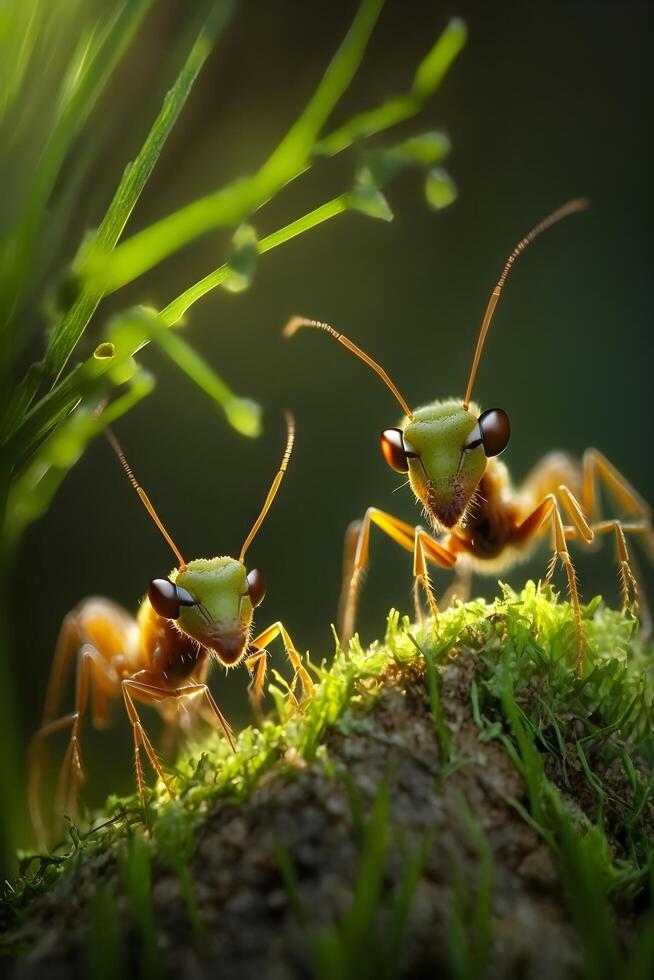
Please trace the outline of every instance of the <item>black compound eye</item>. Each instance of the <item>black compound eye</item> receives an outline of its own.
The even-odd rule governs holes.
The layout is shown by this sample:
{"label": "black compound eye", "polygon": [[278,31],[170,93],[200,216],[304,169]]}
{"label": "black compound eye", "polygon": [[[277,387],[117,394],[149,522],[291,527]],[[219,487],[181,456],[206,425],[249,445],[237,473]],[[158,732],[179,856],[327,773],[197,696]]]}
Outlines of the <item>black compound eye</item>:
{"label": "black compound eye", "polygon": [[392,428],[382,431],[380,442],[382,453],[388,465],[397,472],[404,473],[408,471],[409,465],[408,460],[411,458],[417,458],[419,454],[414,449],[404,437],[402,430],[395,428]]}
{"label": "black compound eye", "polygon": [[264,599],[267,585],[265,577],[259,569],[254,569],[247,574],[248,594],[253,607],[258,606]]}
{"label": "black compound eye", "polygon": [[[501,409],[492,409],[482,413],[478,420],[478,424],[468,438],[468,443],[474,434],[478,433],[487,457],[497,456],[503,452],[508,444],[510,437],[511,429],[508,415]],[[474,448],[474,446],[466,444],[466,448]]]}
{"label": "black compound eye", "polygon": [[148,598],[156,613],[161,616],[168,619],[177,619],[180,614],[180,606],[188,607],[196,605],[196,601],[188,591],[178,586],[167,579],[156,579],[151,581],[148,590]]}

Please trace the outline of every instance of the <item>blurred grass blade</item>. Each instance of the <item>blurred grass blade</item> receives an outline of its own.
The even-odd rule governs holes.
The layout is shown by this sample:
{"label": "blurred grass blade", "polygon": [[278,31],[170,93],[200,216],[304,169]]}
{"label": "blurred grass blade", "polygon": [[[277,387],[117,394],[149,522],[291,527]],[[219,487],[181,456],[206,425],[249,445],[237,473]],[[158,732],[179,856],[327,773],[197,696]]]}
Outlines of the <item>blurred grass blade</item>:
{"label": "blurred grass blade", "polygon": [[0,253],[0,329],[6,329],[14,318],[21,292],[30,275],[34,244],[48,199],[65,158],[118,62],[129,45],[150,5],[152,0],[130,0],[121,6],[103,29],[98,26],[81,37],[71,64],[61,85],[53,124],[42,152],[22,214],[15,231]]}
{"label": "blurred grass blade", "polygon": [[411,89],[403,94],[389,99],[380,106],[356,115],[320,142],[316,149],[317,153],[332,156],[350,147],[354,142],[373,135],[410,118],[419,112],[435,92],[452,62],[462,49],[468,36],[464,21],[454,17],[448,24],[444,32],[418,67]]}
{"label": "blurred grass blade", "polygon": [[29,464],[14,481],[8,497],[4,538],[10,548],[14,548],[28,525],[43,516],[65,477],[83,454],[89,443],[109,425],[129,411],[153,390],[154,378],[143,370],[131,379],[127,392],[109,403],[100,416],[96,417],[99,398],[82,405],[64,420],[34,454]]}
{"label": "blurred grass blade", "polygon": [[465,24],[460,18],[452,18],[446,29],[428,54],[419,65],[413,80],[412,91],[416,97],[426,101],[438,87],[452,63],[462,49],[467,39],[467,29]]}
{"label": "blurred grass blade", "polygon": [[0,12],[0,122],[20,92],[33,49],[37,38],[40,11],[38,3],[15,3],[11,5],[4,5]]}
{"label": "blurred grass blade", "polygon": [[[217,31],[223,26],[233,7],[232,0],[224,0],[218,8],[223,16],[210,18],[199,34],[172,88],[165,96],[162,108],[135,160],[127,166],[118,188],[99,228],[90,241],[85,244],[74,266],[75,273],[81,276],[88,265],[114,248],[151,174],[169,135],[189,95],[194,82],[213,45]],[[46,356],[46,366],[51,376],[58,377],[103,296],[103,288],[95,284],[84,283],[79,296],[69,311],[55,326]]]}
{"label": "blurred grass blade", "polygon": [[361,62],[371,34],[383,6],[383,0],[363,0],[347,35],[332,60],[316,92],[301,115],[261,169],[258,176],[265,186],[278,188],[288,181],[304,164],[312,150],[315,142],[332,111],[348,88]]}
{"label": "blurred grass blade", "polygon": [[210,365],[177,333],[162,327],[153,332],[153,339],[176,365],[199,387],[207,393],[225,413],[228,421],[240,434],[250,437],[258,437],[262,430],[261,422],[262,408],[255,401],[237,396],[216,373]]}
{"label": "blurred grass blade", "polygon": [[327,69],[314,95],[303,112],[268,159],[254,176],[239,180],[218,191],[197,200],[162,219],[135,235],[116,249],[112,256],[97,256],[86,272],[95,289],[109,293],[133,280],[194,239],[212,229],[239,224],[267,201],[283,186],[305,169],[319,132],[350,83],[362,59],[370,36],[380,12],[383,0],[363,0],[348,33]]}

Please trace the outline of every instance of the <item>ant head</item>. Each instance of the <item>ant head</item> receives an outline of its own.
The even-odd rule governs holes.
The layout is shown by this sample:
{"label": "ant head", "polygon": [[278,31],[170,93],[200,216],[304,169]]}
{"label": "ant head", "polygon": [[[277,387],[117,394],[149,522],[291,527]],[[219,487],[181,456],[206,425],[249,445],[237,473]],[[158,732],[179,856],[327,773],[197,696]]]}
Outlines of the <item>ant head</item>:
{"label": "ant head", "polygon": [[247,550],[261,527],[284,477],[294,445],[295,427],[293,416],[286,413],[287,434],[286,443],[280,466],[273,480],[262,509],[244,542],[238,560],[228,557],[194,560],[187,563],[155,510],[146,493],[138,483],[113,433],[107,429],[106,433],[126,474],[147,510],[178,559],[179,565],[167,579],[153,579],[148,590],[148,602],[157,615],[174,622],[178,629],[208,649],[227,667],[237,665],[246,651],[250,636],[254,608],[260,604],[265,596],[266,586],[264,575],[256,569],[247,573],[244,561]]}
{"label": "ant head", "polygon": [[184,570],[174,570],[168,579],[158,579],[151,582],[148,592],[149,601],[158,614],[175,621],[177,628],[214,653],[218,660],[226,666],[233,666],[239,662],[246,649],[255,606],[261,602],[265,593],[265,583],[261,572],[255,569],[248,574],[242,562],[228,557],[219,557],[211,559],[198,559],[189,562]]}
{"label": "ant head", "polygon": [[386,429],[381,435],[381,446],[384,457],[391,467],[399,472],[407,472],[412,489],[423,504],[435,528],[451,528],[460,522],[486,469],[488,458],[499,454],[507,445],[510,433],[508,418],[502,410],[491,410],[481,414],[473,403],[467,408],[462,407],[460,400],[453,399],[435,403],[416,410],[412,418],[404,421],[402,429]]}

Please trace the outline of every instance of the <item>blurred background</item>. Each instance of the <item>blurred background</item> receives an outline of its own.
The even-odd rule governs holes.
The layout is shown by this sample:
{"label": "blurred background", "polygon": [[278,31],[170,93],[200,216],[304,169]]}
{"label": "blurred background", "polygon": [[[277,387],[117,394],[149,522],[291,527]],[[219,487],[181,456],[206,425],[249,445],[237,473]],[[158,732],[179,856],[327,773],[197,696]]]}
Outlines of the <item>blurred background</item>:
{"label": "blurred background", "polygon": [[[398,422],[397,403],[368,369],[326,337],[308,331],[285,343],[279,331],[293,312],[329,321],[380,360],[413,405],[463,393],[481,316],[506,256],[519,238],[542,217],[570,197],[588,195],[593,209],[554,228],[521,258],[498,309],[474,392],[483,407],[502,406],[511,418],[514,436],[504,458],[518,483],[545,452],[560,448],[579,456],[589,444],[601,448],[648,500],[654,500],[654,469],[651,456],[651,202],[649,144],[652,100],[650,42],[654,18],[650,4],[606,2],[503,4],[388,0],[362,67],[333,122],[403,87],[451,15],[468,22],[469,41],[428,109],[405,130],[444,129],[454,144],[447,166],[459,189],[458,200],[441,214],[426,208],[421,180],[409,171],[387,190],[396,219],[389,225],[347,213],[261,258],[251,289],[239,296],[216,290],[190,311],[187,337],[238,392],[265,406],[264,435],[249,441],[231,430],[211,402],[154,349],[142,356],[157,378],[156,392],[115,428],[133,468],[187,557],[237,554],[265,496],[283,446],[283,408],[297,414],[297,443],[287,480],[248,558],[268,577],[268,594],[256,617],[259,629],[282,618],[299,650],[310,649],[315,661],[333,654],[331,631],[340,587],[342,538],[346,525],[372,503],[414,523],[420,514],[408,490],[393,493],[402,480],[387,468],[378,449],[379,431]],[[130,223],[128,233],[259,165],[303,107],[354,15],[355,0],[310,5],[298,0],[253,0],[241,5],[205,68]],[[59,624],[65,613],[87,594],[105,594],[134,611],[151,578],[168,574],[172,557],[131,490],[104,439],[99,439],[70,474],[45,518],[29,528],[11,599],[14,665],[24,742],[38,722]],[[156,69],[179,35],[186,5],[160,0],[89,125],[111,125],[113,136],[92,173],[68,245],[71,258],[84,229],[97,224],[122,170],[139,146],[164,91]],[[210,234],[105,303],[83,349],[92,350],[107,315],[133,301],[161,306],[224,259],[230,235]],[[370,573],[362,596],[359,625],[364,643],[382,635],[389,606],[411,613],[411,557],[373,531]],[[90,801],[133,789],[129,726],[116,704],[116,730],[86,740]],[[261,236],[351,184],[352,157],[287,188],[252,222]],[[619,600],[612,545],[606,541],[598,554],[578,558],[582,595]],[[225,674],[216,667],[210,684],[220,705],[235,726],[248,722],[245,670]],[[533,561],[505,576],[515,585],[543,572],[548,555],[543,549]],[[495,595],[497,580],[477,578],[475,594]],[[441,595],[451,578],[436,571],[435,586]],[[275,642],[273,664],[283,668],[283,647]]]}

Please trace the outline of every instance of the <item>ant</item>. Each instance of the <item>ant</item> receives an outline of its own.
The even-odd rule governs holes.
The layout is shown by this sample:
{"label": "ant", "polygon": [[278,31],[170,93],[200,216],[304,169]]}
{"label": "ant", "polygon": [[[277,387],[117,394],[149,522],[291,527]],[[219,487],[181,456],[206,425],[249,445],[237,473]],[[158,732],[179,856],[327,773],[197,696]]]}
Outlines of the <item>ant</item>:
{"label": "ant", "polygon": [[[405,412],[398,428],[386,428],[381,435],[381,450],[388,465],[398,473],[408,474],[408,481],[433,531],[433,535],[373,506],[347,529],[344,576],[339,615],[340,638],[346,642],[354,632],[360,582],[369,560],[369,535],[373,524],[413,555],[414,595],[419,616],[419,588],[423,589],[436,623],[439,611],[429,579],[428,561],[446,569],[457,567],[457,578],[447,597],[469,598],[472,571],[494,574],[526,556],[549,525],[552,531],[553,551],[543,582],[548,585],[559,561],[565,567],[577,638],[577,671],[582,673],[586,649],[577,579],[567,542],[572,539],[590,546],[596,536],[611,532],[615,538],[623,609],[638,609],[640,592],[625,536],[631,533],[641,536],[654,563],[654,537],[649,506],[609,460],[596,449],[587,449],[580,463],[560,451],[546,455],[527,477],[520,489],[513,489],[507,468],[498,458],[510,439],[510,421],[505,411],[496,407],[483,411],[470,400],[482,351],[501,290],[516,259],[538,235],[566,216],[588,207],[586,199],[570,200],[534,227],[517,245],[511,253],[492,292],[482,321],[464,399],[439,400],[413,410],[384,369],[363,350],[327,323],[295,316],[282,331],[289,338],[301,327],[317,328],[329,334],[378,374]],[[626,513],[626,519],[601,519],[598,483]],[[640,614],[645,626],[650,620],[643,599]]]}
{"label": "ant", "polygon": [[[267,644],[280,635],[306,699],[313,694],[313,684],[283,623],[279,620],[251,640],[254,609],[263,601],[267,582],[259,569],[246,570],[244,558],[263,522],[283,480],[293,448],[295,429],[293,418],[287,414],[287,440],[282,460],[260,513],[245,540],[238,559],[225,556],[186,562],[132,471],[112,431],[105,431],[130,482],[176,557],[178,565],[167,578],[152,579],[136,618],[106,597],[85,598],[62,622],[48,685],[42,723],[30,742],[28,798],[31,817],[40,847],[46,840],[39,799],[44,740],[58,732],[70,728],[70,737],[61,768],[55,809],[58,819],[75,808],[79,787],[84,778],[80,749],[81,724],[91,698],[94,727],[107,727],[107,699],[122,697],[133,730],[136,779],[141,807],[145,802],[145,787],[140,750],[144,748],[152,767],[172,798],[174,793],[139,717],[135,702],[155,705],[170,724],[175,718],[174,706],[197,700],[199,715],[219,726],[234,749],[233,734],[205,681],[213,658],[227,669],[244,662],[251,676],[249,691],[253,707],[258,712],[266,676]],[[74,657],[77,665],[74,712],[59,716],[59,707],[65,680]]]}

